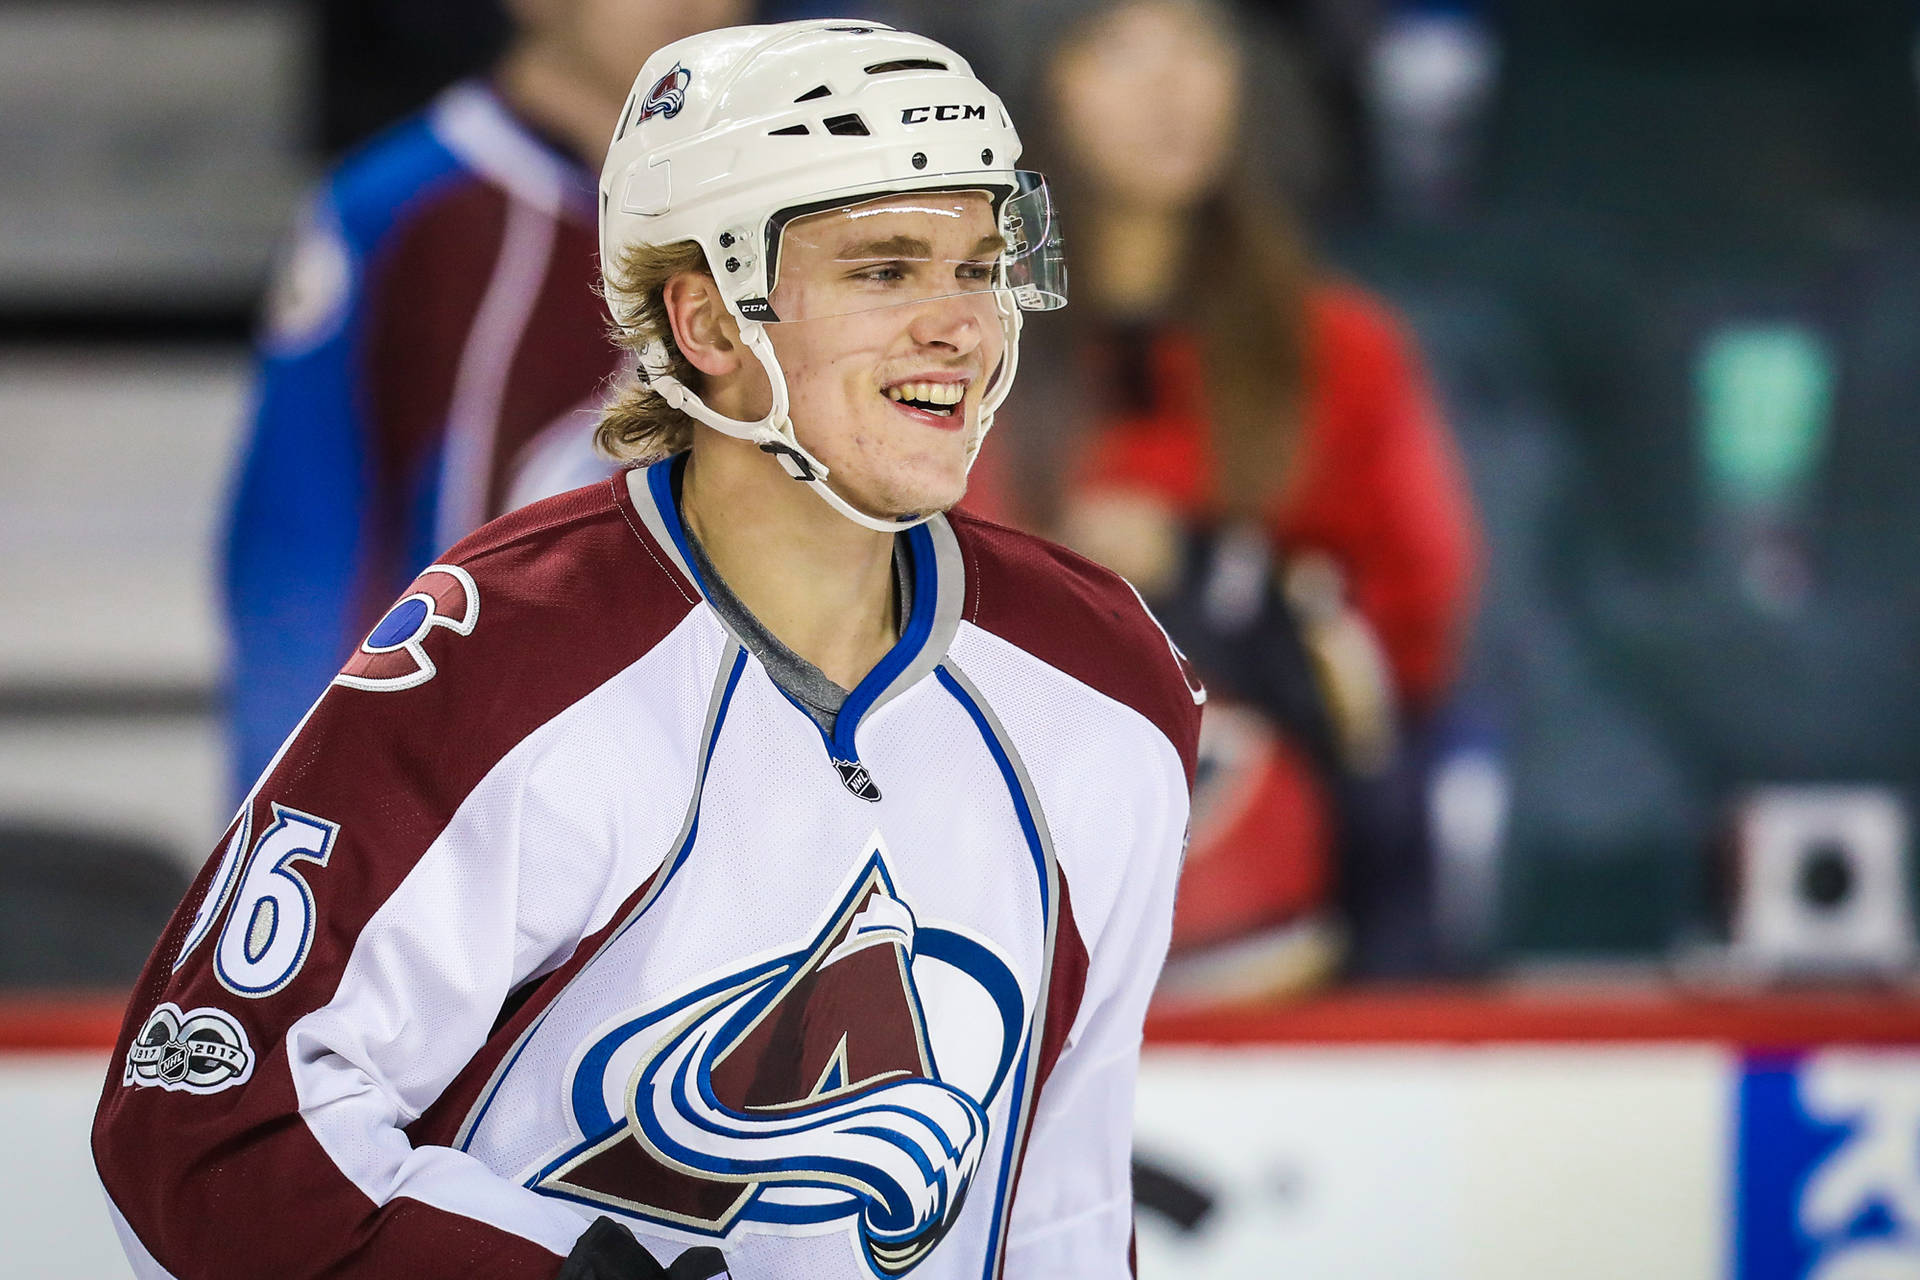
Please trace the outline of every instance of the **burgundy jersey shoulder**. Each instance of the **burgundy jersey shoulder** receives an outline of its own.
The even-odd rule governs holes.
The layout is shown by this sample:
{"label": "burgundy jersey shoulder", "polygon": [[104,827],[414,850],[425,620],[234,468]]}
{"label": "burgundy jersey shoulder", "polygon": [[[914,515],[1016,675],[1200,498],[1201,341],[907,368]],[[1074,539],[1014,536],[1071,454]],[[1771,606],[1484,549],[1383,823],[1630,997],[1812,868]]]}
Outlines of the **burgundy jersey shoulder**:
{"label": "burgundy jersey shoulder", "polygon": [[[633,505],[624,471],[604,479],[530,503],[494,518],[454,544],[442,559],[517,588],[531,607],[614,611],[629,625],[663,621],[669,630],[700,601],[697,593],[647,531]],[[575,576],[593,574],[595,589],[584,598],[571,593]]]}
{"label": "burgundy jersey shoulder", "polygon": [[[622,475],[520,508],[481,527],[420,573],[359,645],[314,714],[311,728],[414,746],[445,765],[435,781],[444,804],[453,804],[515,743],[645,655],[678,626],[699,600],[632,511]],[[297,739],[284,765],[298,766],[303,743]]]}
{"label": "burgundy jersey shoulder", "polygon": [[1192,786],[1204,689],[1193,668],[1126,579],[1088,559],[1042,538],[958,510],[948,516],[965,560],[969,582],[966,619],[1106,695],[1134,709],[1158,727],[1177,750]]}
{"label": "burgundy jersey shoulder", "polygon": [[359,648],[345,674],[353,676],[409,636],[430,648],[436,623],[462,638],[457,644],[441,639],[462,667],[486,653],[485,668],[522,659],[547,669],[578,668],[606,675],[608,663],[627,664],[678,625],[699,599],[633,513],[622,475],[520,507],[481,526],[449,549],[434,566],[424,569]]}

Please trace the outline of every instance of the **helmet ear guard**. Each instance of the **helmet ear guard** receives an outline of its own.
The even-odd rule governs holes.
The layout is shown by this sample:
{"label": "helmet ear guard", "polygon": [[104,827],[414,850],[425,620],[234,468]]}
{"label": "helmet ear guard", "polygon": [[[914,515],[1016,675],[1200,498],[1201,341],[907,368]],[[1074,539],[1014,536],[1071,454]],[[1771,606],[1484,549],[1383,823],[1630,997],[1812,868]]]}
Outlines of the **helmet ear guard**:
{"label": "helmet ear guard", "polygon": [[831,470],[797,441],[788,412],[788,387],[762,323],[740,319],[741,338],[767,371],[774,400],[767,416],[757,421],[742,421],[719,413],[665,369],[665,357],[660,340],[649,343],[642,370],[643,377],[670,405],[703,424],[732,437],[751,441],[778,462],[790,477],[803,482],[844,517],[862,526],[882,533],[910,528],[931,518],[931,514],[890,521],[874,517],[854,507],[825,482]]}
{"label": "helmet ear guard", "polygon": [[[861,526],[880,532],[896,532],[924,523],[933,513],[891,520],[875,517],[857,509],[826,483],[830,468],[801,445],[794,433],[788,411],[788,387],[762,323],[743,319],[740,323],[742,339],[767,371],[774,401],[767,417],[750,422],[721,415],[666,369],[664,352],[651,360],[643,355],[643,377],[670,405],[703,424],[732,437],[751,441],[775,459],[791,478],[803,482],[842,516]],[[978,442],[974,440],[967,459],[970,467]],[[661,345],[657,340],[649,345],[649,354]],[[648,371],[649,363],[660,372]],[[984,427],[974,433],[983,437]]]}
{"label": "helmet ear guard", "polygon": [[969,467],[1010,388],[1017,365],[1022,310],[1064,305],[1064,269],[1040,179],[1012,169],[1021,146],[1002,105],[956,53],[930,40],[873,23],[824,20],[727,29],[689,37],[655,53],[640,72],[613,139],[601,180],[601,261],[616,261],[623,245],[691,240],[699,245],[743,341],[766,371],[773,392],[769,413],[755,422],[721,415],[670,372],[665,336],[655,338],[640,352],[640,374],[667,403],[705,426],[754,443],[847,519],[877,531],[897,531],[925,521],[932,514],[886,519],[857,510],[827,483],[830,470],[798,441],[790,415],[790,393],[765,325],[779,322],[769,302],[784,229],[799,216],[865,200],[918,191],[998,190],[994,211],[1010,243],[1021,241],[1019,220],[1007,228],[1014,193],[1037,193],[1048,218],[1028,247],[1058,271],[1057,288],[1007,279],[1004,254],[993,302],[1005,342],[1004,354],[983,392],[966,451]]}

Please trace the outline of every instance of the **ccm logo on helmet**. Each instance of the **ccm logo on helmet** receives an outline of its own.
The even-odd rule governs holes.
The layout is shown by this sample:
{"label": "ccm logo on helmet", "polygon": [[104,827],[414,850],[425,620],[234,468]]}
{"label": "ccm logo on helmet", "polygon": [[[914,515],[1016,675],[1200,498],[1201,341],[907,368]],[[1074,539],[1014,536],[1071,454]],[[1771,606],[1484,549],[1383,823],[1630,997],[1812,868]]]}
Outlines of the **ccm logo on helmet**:
{"label": "ccm logo on helmet", "polygon": [[904,109],[901,116],[902,123],[911,125],[933,121],[949,122],[954,121],[979,120],[984,121],[987,117],[985,105],[955,104],[944,105],[912,107]]}

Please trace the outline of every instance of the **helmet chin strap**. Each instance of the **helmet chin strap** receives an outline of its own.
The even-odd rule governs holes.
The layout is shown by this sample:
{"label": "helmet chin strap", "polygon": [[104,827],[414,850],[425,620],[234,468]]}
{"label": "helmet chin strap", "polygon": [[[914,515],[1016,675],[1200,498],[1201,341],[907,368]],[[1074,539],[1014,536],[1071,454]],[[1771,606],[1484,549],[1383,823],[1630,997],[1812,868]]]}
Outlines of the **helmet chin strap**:
{"label": "helmet chin strap", "polygon": [[830,469],[798,443],[790,421],[788,388],[760,322],[741,321],[742,339],[768,371],[773,393],[773,405],[766,417],[753,422],[729,417],[711,408],[695,392],[665,370],[665,352],[648,351],[646,380],[670,405],[701,423],[731,437],[750,441],[776,459],[789,476],[804,483],[839,514],[860,526],[883,533],[909,529],[931,518],[931,514],[891,521],[873,517],[852,506],[825,482]]}
{"label": "helmet chin strap", "polygon": [[804,483],[831,508],[858,526],[879,532],[898,532],[924,524],[935,512],[892,519],[872,516],[856,508],[826,482],[831,470],[800,444],[789,414],[789,389],[763,322],[741,319],[740,329],[743,341],[760,361],[773,388],[774,406],[767,418],[756,424],[749,438],[779,463],[789,476]]}

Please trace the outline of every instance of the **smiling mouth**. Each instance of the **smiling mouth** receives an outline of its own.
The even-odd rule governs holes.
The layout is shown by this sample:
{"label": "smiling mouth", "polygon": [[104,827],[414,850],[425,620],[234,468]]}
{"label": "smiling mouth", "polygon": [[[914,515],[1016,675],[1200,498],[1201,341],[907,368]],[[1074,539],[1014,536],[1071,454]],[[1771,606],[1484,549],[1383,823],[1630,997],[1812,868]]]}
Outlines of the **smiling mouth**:
{"label": "smiling mouth", "polygon": [[885,388],[883,394],[898,407],[937,419],[949,419],[954,417],[965,395],[967,384],[963,382],[907,382]]}

